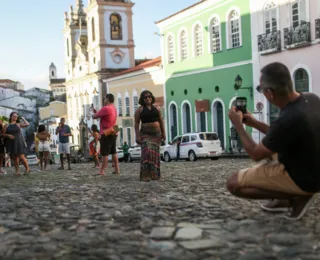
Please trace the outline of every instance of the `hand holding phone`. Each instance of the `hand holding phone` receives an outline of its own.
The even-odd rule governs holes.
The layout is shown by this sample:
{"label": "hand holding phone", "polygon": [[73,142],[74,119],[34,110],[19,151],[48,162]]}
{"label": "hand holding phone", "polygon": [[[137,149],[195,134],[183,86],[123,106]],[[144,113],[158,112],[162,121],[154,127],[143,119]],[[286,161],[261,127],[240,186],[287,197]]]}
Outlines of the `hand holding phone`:
{"label": "hand holding phone", "polygon": [[248,113],[247,112],[247,98],[245,97],[237,97],[235,102],[236,110],[236,111],[240,111],[244,114]]}

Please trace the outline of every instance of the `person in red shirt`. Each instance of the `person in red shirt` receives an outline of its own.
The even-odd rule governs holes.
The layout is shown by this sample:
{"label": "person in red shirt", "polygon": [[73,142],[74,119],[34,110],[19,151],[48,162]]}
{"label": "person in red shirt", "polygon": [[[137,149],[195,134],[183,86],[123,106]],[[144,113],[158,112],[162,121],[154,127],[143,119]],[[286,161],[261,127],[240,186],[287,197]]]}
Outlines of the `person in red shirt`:
{"label": "person in red shirt", "polygon": [[99,174],[104,176],[106,167],[107,169],[108,161],[108,157],[111,153],[113,163],[115,167],[115,174],[120,174],[118,159],[116,148],[116,144],[117,134],[111,134],[106,136],[104,131],[111,128],[116,125],[117,115],[117,111],[114,105],[114,94],[107,94],[104,103],[104,107],[99,110],[98,112],[94,111],[93,119],[97,119],[100,118],[100,136],[101,134],[100,143],[100,153],[102,157],[102,162]]}

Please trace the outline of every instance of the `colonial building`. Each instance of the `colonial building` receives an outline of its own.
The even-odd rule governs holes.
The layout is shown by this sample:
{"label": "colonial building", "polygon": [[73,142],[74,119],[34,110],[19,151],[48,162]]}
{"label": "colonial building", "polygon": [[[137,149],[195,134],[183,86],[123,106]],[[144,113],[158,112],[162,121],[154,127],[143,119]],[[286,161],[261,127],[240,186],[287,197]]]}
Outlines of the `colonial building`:
{"label": "colonial building", "polygon": [[165,74],[165,102],[168,131],[168,139],[172,140],[175,136],[190,132],[207,131],[214,131],[218,134],[223,148],[227,148],[231,142],[230,138],[231,126],[227,114],[237,96],[247,97],[248,109],[252,111],[253,97],[252,57],[251,40],[251,30],[249,0],[222,1],[218,0],[199,1],[199,2],[166,18],[156,22],[160,30],[162,58]]}
{"label": "colonial building", "polygon": [[24,84],[23,86],[20,82],[16,81],[13,81],[9,79],[0,79],[0,85],[3,86],[10,88],[14,90],[19,91],[24,90]]}
{"label": "colonial building", "polygon": [[[291,73],[295,89],[301,92],[313,92],[320,96],[320,75],[319,70],[320,64],[319,60],[320,54],[320,0],[251,0],[251,5],[252,43],[254,66],[254,82],[255,86],[259,84],[260,69],[271,62],[281,62],[288,66]],[[256,103],[261,102],[264,106],[261,116],[264,121],[270,123],[277,117],[279,112],[277,108],[269,105],[263,95],[255,92],[254,98]]]}
{"label": "colonial building", "polygon": [[11,88],[3,86],[0,85],[0,101],[6,99],[16,96],[20,96],[20,92]]}
{"label": "colonial building", "polygon": [[[88,111],[91,104],[97,109],[101,108],[102,100],[106,93],[106,88],[103,80],[108,78],[114,74],[124,70],[135,66],[132,20],[132,8],[134,4],[127,0],[110,0],[106,1],[98,0],[89,0],[87,8],[84,10],[83,0],[77,0],[74,9],[71,5],[69,12],[65,14],[64,38],[65,50],[65,63],[68,116],[67,123],[73,128],[74,139],[76,143],[80,143],[80,134],[83,135],[83,130],[78,128],[81,121],[81,126],[87,125],[82,123],[88,117]],[[92,120],[87,120],[90,125]]]}
{"label": "colonial building", "polygon": [[21,94],[21,96],[33,99],[36,101],[36,104],[39,108],[39,106],[43,106],[50,101],[50,97],[52,96],[52,92],[48,90],[35,87],[25,91],[25,92]]}
{"label": "colonial building", "polygon": [[56,67],[52,62],[49,68],[49,88],[52,92],[54,97],[59,96],[60,96],[66,93],[65,80],[65,78],[58,78],[57,75],[57,69]]}
{"label": "colonial building", "polygon": [[117,123],[121,128],[118,140],[118,145],[122,145],[126,141],[130,146],[135,144],[134,114],[139,106],[138,102],[140,95],[144,90],[148,90],[152,92],[156,99],[156,105],[160,107],[163,111],[164,105],[163,107],[164,94],[163,90],[164,78],[163,70],[161,64],[161,57],[145,62],[135,67],[119,73],[109,79],[105,80],[107,84],[107,90],[115,96],[115,105],[117,108],[118,114]]}

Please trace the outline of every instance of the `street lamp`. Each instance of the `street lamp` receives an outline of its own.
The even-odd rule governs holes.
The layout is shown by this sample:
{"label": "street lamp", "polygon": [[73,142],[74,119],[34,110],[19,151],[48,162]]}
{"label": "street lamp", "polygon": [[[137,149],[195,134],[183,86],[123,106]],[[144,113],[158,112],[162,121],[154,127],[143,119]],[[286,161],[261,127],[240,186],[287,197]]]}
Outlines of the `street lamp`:
{"label": "street lamp", "polygon": [[242,87],[242,84],[243,80],[240,75],[237,75],[236,79],[235,77],[235,82],[234,87],[235,91],[238,91],[240,89],[245,89],[249,90],[250,94],[250,97],[253,98],[253,88],[251,87]]}

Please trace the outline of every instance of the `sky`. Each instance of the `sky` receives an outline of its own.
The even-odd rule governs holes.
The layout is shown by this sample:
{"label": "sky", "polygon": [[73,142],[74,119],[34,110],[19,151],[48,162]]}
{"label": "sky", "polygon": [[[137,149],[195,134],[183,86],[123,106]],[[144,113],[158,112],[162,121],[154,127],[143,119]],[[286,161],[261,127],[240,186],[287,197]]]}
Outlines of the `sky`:
{"label": "sky", "polygon": [[[56,0],[52,1],[46,0],[14,1],[0,0],[0,34],[3,38],[0,42],[0,79],[11,79],[15,81],[19,81],[25,85],[25,89],[33,87],[47,88],[48,84],[49,66],[53,61],[57,68],[58,77],[64,77],[64,53],[63,38],[64,12],[68,11],[70,5],[74,5],[76,0]],[[154,58],[160,56],[160,37],[153,34],[159,30],[154,23],[154,22],[166,17],[188,6],[198,2],[198,0],[132,0],[135,4],[133,11],[133,25],[135,45],[135,58]],[[84,0],[85,7],[87,4],[88,0]]]}

